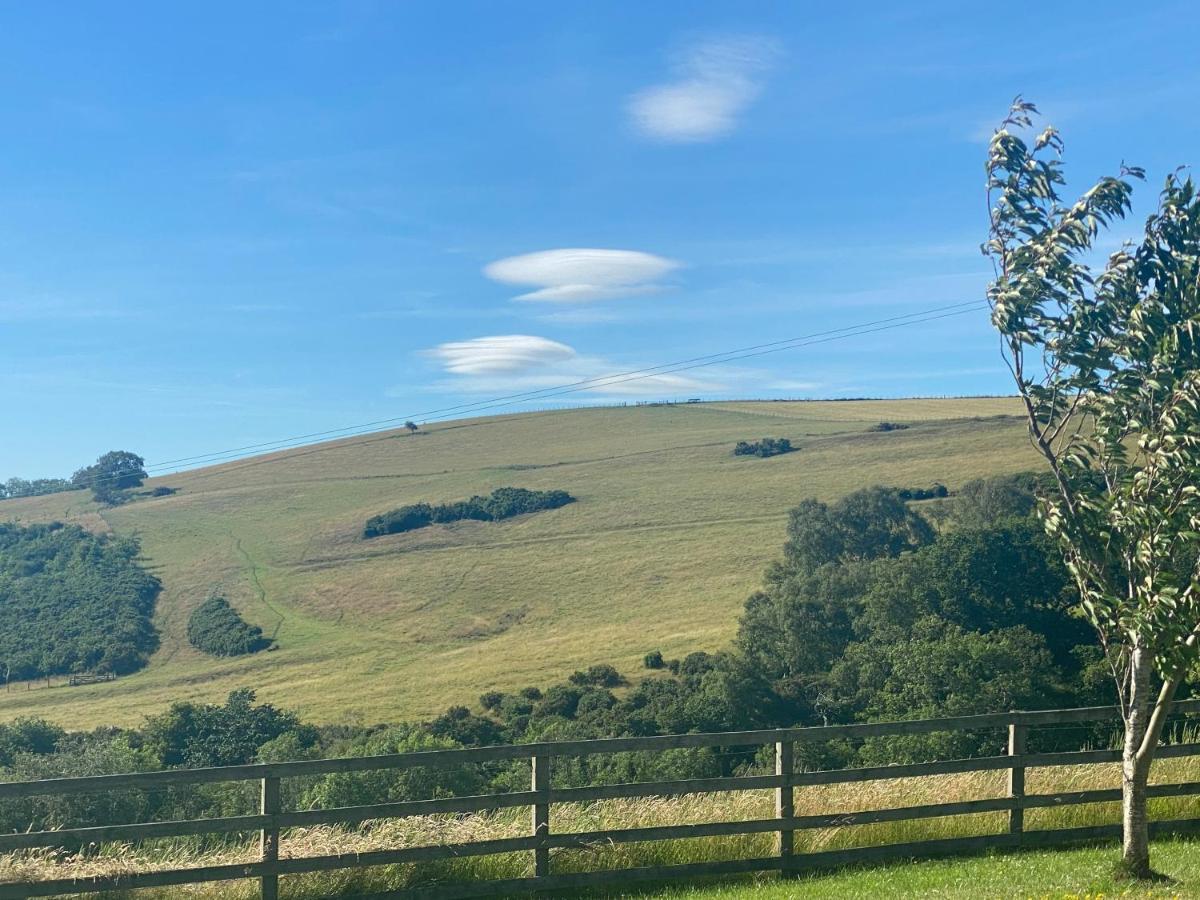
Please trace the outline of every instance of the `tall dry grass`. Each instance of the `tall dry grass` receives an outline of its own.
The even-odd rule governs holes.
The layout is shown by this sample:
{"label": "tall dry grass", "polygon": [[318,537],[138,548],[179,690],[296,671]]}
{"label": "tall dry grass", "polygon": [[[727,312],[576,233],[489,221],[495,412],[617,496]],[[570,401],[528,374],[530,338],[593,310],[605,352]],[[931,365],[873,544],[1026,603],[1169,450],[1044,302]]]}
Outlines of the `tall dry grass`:
{"label": "tall dry grass", "polygon": [[[336,854],[520,836],[529,832],[528,811],[518,808],[494,813],[377,821],[356,829],[329,827],[293,829],[283,836],[280,855],[286,858]],[[81,855],[40,849],[0,857],[0,880],[11,881],[84,877],[192,866],[248,862],[257,858],[253,842],[232,842],[219,849],[202,849],[192,838],[149,842],[140,845],[108,844]],[[641,798],[553,806],[552,830],[559,833],[767,818],[773,815],[773,792],[755,791],[673,798]],[[1004,772],[982,772],[802,788],[795,791],[796,815],[850,812],[1002,796]],[[524,877],[532,874],[532,855],[521,853],[431,863],[395,865],[286,877],[284,896],[292,900],[345,895],[457,880]],[[587,848],[556,850],[551,858],[554,873],[757,857],[774,853],[773,834],[622,844],[601,843]],[[796,833],[796,853],[1002,832],[1007,825],[1004,812],[809,830]],[[1034,769],[1027,773],[1028,794],[1118,787],[1120,771],[1115,764]],[[1116,803],[1030,810],[1026,814],[1026,829],[1051,829],[1118,822]],[[178,897],[242,899],[257,897],[257,883],[246,881],[103,895],[112,899],[160,900]],[[1200,781],[1200,758],[1159,760],[1154,771],[1154,783]],[[1152,800],[1152,815],[1157,819],[1200,817],[1200,798],[1183,797]]]}

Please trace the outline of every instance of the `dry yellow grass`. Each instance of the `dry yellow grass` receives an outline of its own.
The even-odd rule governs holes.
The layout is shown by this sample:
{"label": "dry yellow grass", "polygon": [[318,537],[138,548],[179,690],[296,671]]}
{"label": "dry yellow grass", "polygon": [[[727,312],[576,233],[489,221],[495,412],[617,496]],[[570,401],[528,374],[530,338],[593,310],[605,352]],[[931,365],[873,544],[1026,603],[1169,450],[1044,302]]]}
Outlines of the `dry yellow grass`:
{"label": "dry yellow grass", "polygon": [[[70,727],[133,725],[176,700],[216,701],[243,685],[315,722],[373,723],[433,714],[493,687],[509,690],[562,678],[575,669],[605,660],[634,675],[645,652],[658,648],[669,656],[726,645],[743,603],[782,544],[787,510],[808,495],[831,499],[870,484],[958,486],[973,477],[1034,467],[1014,399],[961,400],[741,403],[558,411],[441,423],[416,436],[399,433],[342,441],[153,480],[179,489],[179,494],[100,511],[81,492],[0,503],[0,517],[28,521],[66,519],[141,537],[146,557],[165,584],[157,616],[163,644],[147,670],[109,685],[0,692],[0,720],[39,714]],[[366,517],[406,503],[457,499],[506,485],[570,490],[578,504],[500,523],[462,523],[366,541],[359,536]],[[237,660],[214,660],[194,652],[184,637],[188,613],[215,589],[279,641],[279,650]],[[789,437],[801,451],[765,460],[730,455],[737,439]],[[909,430],[874,434],[867,429],[883,420],[910,423]]]}
{"label": "dry yellow grass", "polygon": [[[325,827],[293,830],[282,840],[281,855],[286,858],[482,840],[528,834],[528,812],[509,810],[491,814],[431,817],[376,822],[358,830]],[[678,824],[770,818],[774,812],[771,792],[759,791],[672,798],[641,798],[554,807],[552,829],[559,833]],[[85,857],[38,851],[0,857],[0,881],[97,876],[165,868],[245,862],[255,859],[255,849],[250,843],[202,853],[188,840],[158,842],[141,847],[108,845]],[[861,811],[1003,795],[1003,772],[983,772],[797,789],[796,815]],[[287,877],[288,900],[392,889],[424,883],[476,878],[510,878],[531,876],[532,855],[525,853],[431,864],[410,864]],[[773,834],[632,844],[603,844],[589,848],[558,851],[552,858],[552,872],[565,872],[757,857],[773,853]],[[796,832],[796,853],[1000,832],[1007,826],[1003,812],[976,815]],[[1115,765],[1030,769],[1027,786],[1031,794],[1119,786],[1119,771]],[[1029,811],[1026,817],[1027,829],[1072,827],[1118,821],[1113,803]],[[169,897],[255,898],[257,887],[251,881],[138,892],[137,900],[165,900]],[[1200,758],[1159,760],[1153,778],[1156,783],[1200,781]],[[1152,800],[1152,815],[1159,819],[1200,817],[1200,799],[1192,797]]]}

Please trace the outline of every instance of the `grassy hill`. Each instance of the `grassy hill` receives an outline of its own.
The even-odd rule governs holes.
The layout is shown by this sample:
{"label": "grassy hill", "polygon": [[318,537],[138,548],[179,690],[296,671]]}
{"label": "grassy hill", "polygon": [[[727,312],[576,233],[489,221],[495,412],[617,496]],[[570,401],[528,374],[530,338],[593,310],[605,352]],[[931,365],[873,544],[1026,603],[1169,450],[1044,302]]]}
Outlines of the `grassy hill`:
{"label": "grassy hill", "polygon": [[[937,480],[952,488],[981,475],[1035,467],[1015,399],[816,402],[747,402],[551,411],[447,422],[415,435],[400,431],[293,450],[152,480],[179,493],[102,510],[79,492],[0,502],[0,519],[30,522],[60,519],[140,537],[147,560],[164,585],[156,616],[163,644],[146,670],[113,683],[76,688],[15,685],[0,697],[0,720],[34,713],[73,727],[133,723],[177,699],[216,700],[242,685],[315,721],[374,723],[438,712],[451,703],[470,703],[485,689],[542,684],[601,660],[633,674],[649,649],[671,656],[723,647],[734,632],[741,606],[782,544],[787,510],[805,496],[831,499],[866,485],[928,486]],[[503,486],[568,490],[579,503],[502,522],[462,522],[364,541],[360,532],[367,517],[408,503],[457,500]],[[278,650],[218,661],[195,652],[185,638],[188,615],[215,589],[278,643]],[[801,450],[767,459],[731,455],[736,440],[786,436]],[[873,433],[869,427],[883,420],[908,423],[906,430]]]}

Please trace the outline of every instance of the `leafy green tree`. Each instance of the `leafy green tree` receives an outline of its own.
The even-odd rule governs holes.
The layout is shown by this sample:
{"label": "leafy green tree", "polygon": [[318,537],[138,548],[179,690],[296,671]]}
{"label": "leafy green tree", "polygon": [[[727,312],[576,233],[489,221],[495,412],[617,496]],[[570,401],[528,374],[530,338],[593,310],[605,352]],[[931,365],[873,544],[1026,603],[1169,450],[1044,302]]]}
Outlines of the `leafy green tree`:
{"label": "leafy green tree", "polygon": [[995,278],[987,290],[993,318],[1026,413],[1031,439],[1053,476],[1055,486],[1041,495],[1040,506],[1047,531],[1057,542],[1077,587],[1083,612],[1095,628],[1113,670],[1125,726],[1123,750],[1123,864],[1135,877],[1151,876],[1145,787],[1170,705],[1189,667],[1196,663],[1200,624],[1200,203],[1192,178],[1170,174],[1139,242],[1122,245],[1097,272],[1092,263],[1098,235],[1130,210],[1132,179],[1144,177],[1139,169],[1123,167],[1117,176],[1103,178],[1068,207],[1061,199],[1063,143],[1052,126],[1033,135],[1034,106],[1019,99],[991,139],[986,167],[991,224],[985,250],[995,263]]}
{"label": "leafy green tree", "polygon": [[798,716],[809,721],[820,715],[828,672],[855,636],[854,624],[871,577],[871,563],[855,562],[841,564],[829,563],[811,571],[794,569],[779,564],[768,571],[766,586],[747,599],[739,625],[736,646],[741,656],[771,682],[774,692],[795,707]]}
{"label": "leafy green tree", "polygon": [[244,688],[230,693],[224,705],[186,703],[174,703],[167,712],[148,718],[143,730],[144,744],[165,766],[207,767],[244,764],[254,760],[262,746],[291,731],[300,733],[304,743],[311,744],[316,737],[311,728],[302,725],[294,713],[280,710],[270,704],[255,704],[256,694],[252,689]]}
{"label": "leafy green tree", "polygon": [[58,726],[41,719],[31,718],[20,718],[11,723],[0,724],[0,766],[10,766],[19,755],[25,754],[44,755],[54,752],[58,746],[66,737],[66,732]]}
{"label": "leafy green tree", "polygon": [[829,505],[814,499],[803,500],[790,514],[785,555],[787,563],[795,567],[812,569],[822,564],[842,560],[861,560],[892,557],[930,542],[933,538],[933,530],[927,521],[908,507],[895,488],[873,487],[854,492]]}
{"label": "leafy green tree", "polygon": [[959,491],[952,509],[952,518],[956,525],[970,527],[986,527],[1000,520],[1010,518],[1025,519],[1034,513],[1037,501],[1038,477],[1030,472],[1014,475],[975,479],[963,485]]}
{"label": "leafy green tree", "polygon": [[114,505],[126,499],[124,492],[135,487],[140,487],[148,476],[145,470],[145,462],[143,458],[129,451],[111,451],[98,458],[95,463],[75,472],[71,480],[76,487],[91,489],[96,501]]}
{"label": "leafy green tree", "polygon": [[[856,719],[877,720],[937,718],[1012,709],[1050,707],[1062,698],[1062,686],[1044,638],[1022,625],[983,633],[966,629],[931,615],[915,623],[908,637],[850,645],[830,676],[836,692],[853,711]],[[892,736],[867,742],[860,759],[867,764],[967,756],[986,751],[999,752],[996,735],[947,732],[932,735]]]}
{"label": "leafy green tree", "polygon": [[[430,767],[327,774],[311,787],[302,803],[303,808],[327,808],[371,804],[387,801],[417,800],[482,793],[484,789],[484,781],[476,769],[468,766]],[[458,748],[462,745],[448,738],[433,735],[416,726],[404,725],[386,729],[355,740],[340,750],[346,756],[371,756]]]}
{"label": "leafy green tree", "polygon": [[905,638],[919,619],[931,616],[971,631],[985,632],[1022,625],[1047,638],[1057,664],[1071,665],[1076,646],[1089,642],[1092,637],[1086,623],[1070,614],[1070,607],[1075,598],[1067,573],[1049,541],[1034,521],[1003,519],[990,527],[962,529],[940,535],[935,542],[893,562],[879,572],[862,598],[862,611],[855,624],[856,631],[879,642]]}

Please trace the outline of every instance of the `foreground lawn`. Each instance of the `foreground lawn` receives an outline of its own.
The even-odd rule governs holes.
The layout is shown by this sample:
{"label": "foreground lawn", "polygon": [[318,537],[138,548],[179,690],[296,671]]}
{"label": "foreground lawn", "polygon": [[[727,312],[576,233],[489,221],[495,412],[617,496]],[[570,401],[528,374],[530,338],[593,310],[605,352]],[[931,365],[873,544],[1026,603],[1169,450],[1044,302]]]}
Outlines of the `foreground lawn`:
{"label": "foreground lawn", "polygon": [[960,859],[911,862],[855,869],[785,881],[774,878],[725,882],[706,887],[679,887],[620,895],[650,900],[717,900],[721,898],[750,898],[754,900],[782,900],[786,898],[873,898],[896,897],[1000,898],[1085,898],[1141,897],[1200,898],[1200,844],[1190,841],[1156,841],[1152,852],[1156,868],[1173,879],[1160,885],[1137,884],[1111,876],[1119,852],[1114,844],[1069,850],[1051,850]]}

